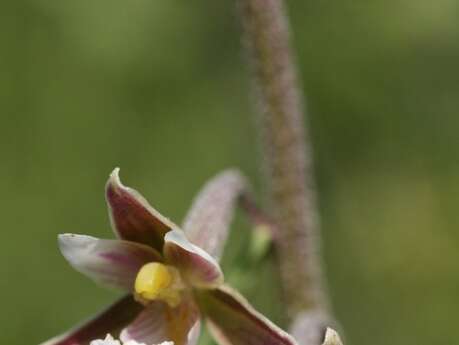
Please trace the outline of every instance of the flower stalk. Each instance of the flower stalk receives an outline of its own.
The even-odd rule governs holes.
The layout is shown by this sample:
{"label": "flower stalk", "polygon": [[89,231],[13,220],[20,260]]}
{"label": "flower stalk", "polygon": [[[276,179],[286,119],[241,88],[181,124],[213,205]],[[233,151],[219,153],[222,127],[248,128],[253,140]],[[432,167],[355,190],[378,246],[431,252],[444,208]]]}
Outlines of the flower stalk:
{"label": "flower stalk", "polygon": [[267,180],[268,196],[271,211],[278,228],[279,239],[276,243],[288,316],[293,320],[305,311],[320,310],[321,314],[328,309],[328,302],[325,294],[320,261],[318,253],[319,245],[318,239],[319,229],[310,144],[303,120],[303,104],[295,66],[290,45],[288,24],[282,0],[238,0],[244,33],[244,41],[250,60],[253,76],[253,84],[259,109],[258,126],[261,132],[261,146]]}

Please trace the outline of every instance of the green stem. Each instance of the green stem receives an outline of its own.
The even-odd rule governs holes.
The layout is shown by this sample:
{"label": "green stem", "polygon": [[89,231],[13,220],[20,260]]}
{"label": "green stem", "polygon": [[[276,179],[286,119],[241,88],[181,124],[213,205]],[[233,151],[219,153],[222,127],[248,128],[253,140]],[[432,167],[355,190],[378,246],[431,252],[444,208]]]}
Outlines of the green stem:
{"label": "green stem", "polygon": [[292,320],[307,310],[327,310],[328,303],[324,290],[319,253],[318,237],[319,231],[315,192],[313,180],[311,150],[303,120],[303,105],[298,86],[297,75],[290,48],[288,23],[284,10],[282,0],[239,0],[239,7],[244,30],[245,45],[249,52],[254,78],[254,84],[259,106],[259,128],[261,129],[262,147],[268,181],[268,192],[272,215],[279,227],[278,253],[280,262],[283,288],[287,305],[288,314]]}

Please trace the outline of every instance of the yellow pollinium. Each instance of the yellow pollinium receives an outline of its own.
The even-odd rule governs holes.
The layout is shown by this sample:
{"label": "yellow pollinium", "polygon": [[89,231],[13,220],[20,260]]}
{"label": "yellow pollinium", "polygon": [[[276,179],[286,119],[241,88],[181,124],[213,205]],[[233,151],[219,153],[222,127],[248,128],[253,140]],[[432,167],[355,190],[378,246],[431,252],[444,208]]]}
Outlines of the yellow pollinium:
{"label": "yellow pollinium", "polygon": [[172,307],[177,306],[180,302],[181,298],[180,293],[180,278],[177,271],[173,268],[160,263],[155,262],[146,264],[141,268],[137,275],[135,282],[135,288],[136,296],[140,302],[148,303],[149,301],[160,300],[164,301]]}

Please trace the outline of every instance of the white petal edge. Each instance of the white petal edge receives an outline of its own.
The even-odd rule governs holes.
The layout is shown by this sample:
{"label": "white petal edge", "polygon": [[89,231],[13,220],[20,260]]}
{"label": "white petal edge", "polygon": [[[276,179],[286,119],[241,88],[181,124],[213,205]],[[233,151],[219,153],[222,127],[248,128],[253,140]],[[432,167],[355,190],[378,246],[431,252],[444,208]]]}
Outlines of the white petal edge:
{"label": "white petal edge", "polygon": [[[105,339],[100,339],[92,340],[89,345],[122,345],[120,341],[115,339],[109,334],[108,333]],[[129,340],[129,341],[123,343],[123,345],[148,345],[144,343],[139,343],[133,340]],[[169,341],[166,341],[155,345],[174,345],[174,343]],[[156,344],[152,344],[150,345],[154,345]]]}

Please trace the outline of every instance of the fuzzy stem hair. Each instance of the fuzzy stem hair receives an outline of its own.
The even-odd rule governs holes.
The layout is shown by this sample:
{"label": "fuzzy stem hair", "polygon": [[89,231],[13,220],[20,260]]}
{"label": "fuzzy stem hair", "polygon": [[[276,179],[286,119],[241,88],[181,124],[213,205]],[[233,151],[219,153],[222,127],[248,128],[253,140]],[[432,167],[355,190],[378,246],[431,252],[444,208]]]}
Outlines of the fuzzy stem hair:
{"label": "fuzzy stem hair", "polygon": [[279,238],[277,248],[288,315],[291,321],[306,310],[328,310],[328,303],[325,295],[319,253],[319,228],[313,175],[311,146],[304,123],[303,103],[297,77],[297,72],[290,45],[289,28],[282,0],[237,0],[244,33],[244,45],[248,52],[253,78],[253,84],[259,112],[257,126],[260,130],[261,145],[265,174],[267,178],[268,199],[271,212],[279,228]]}

